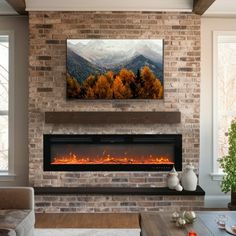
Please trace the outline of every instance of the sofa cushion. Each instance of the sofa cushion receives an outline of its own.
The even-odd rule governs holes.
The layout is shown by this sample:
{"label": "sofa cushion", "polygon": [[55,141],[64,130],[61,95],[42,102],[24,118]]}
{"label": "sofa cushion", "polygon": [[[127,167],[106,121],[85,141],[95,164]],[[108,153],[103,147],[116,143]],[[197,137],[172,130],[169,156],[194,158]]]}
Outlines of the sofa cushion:
{"label": "sofa cushion", "polygon": [[35,220],[34,211],[30,210],[20,210],[12,209],[10,210],[0,210],[0,228],[6,229],[6,228],[15,230],[17,236],[21,235],[25,235],[31,230],[35,223]]}

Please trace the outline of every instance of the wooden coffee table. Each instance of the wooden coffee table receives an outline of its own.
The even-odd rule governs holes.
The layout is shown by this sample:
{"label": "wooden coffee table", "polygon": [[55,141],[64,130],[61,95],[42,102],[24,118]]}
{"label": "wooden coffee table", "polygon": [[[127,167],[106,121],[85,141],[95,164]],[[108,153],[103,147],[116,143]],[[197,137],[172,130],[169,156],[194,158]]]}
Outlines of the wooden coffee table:
{"label": "wooden coffee table", "polygon": [[236,211],[218,211],[212,212],[206,211],[197,212],[197,220],[192,224],[187,225],[182,228],[175,227],[175,223],[171,222],[171,217],[172,213],[166,213],[162,212],[158,213],[141,213],[141,222],[142,236],[187,236],[189,231],[195,231],[198,236],[227,236],[231,235],[224,230],[218,228],[216,222],[217,216],[223,214],[227,216],[228,220],[228,225],[236,225]]}

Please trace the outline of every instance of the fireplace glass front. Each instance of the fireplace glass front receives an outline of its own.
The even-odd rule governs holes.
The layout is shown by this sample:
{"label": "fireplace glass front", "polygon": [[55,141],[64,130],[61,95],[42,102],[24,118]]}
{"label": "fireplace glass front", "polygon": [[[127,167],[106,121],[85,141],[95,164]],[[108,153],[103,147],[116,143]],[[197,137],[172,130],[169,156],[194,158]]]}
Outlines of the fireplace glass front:
{"label": "fireplace glass front", "polygon": [[169,171],[174,165],[177,170],[182,170],[182,135],[44,135],[44,170],[47,171]]}

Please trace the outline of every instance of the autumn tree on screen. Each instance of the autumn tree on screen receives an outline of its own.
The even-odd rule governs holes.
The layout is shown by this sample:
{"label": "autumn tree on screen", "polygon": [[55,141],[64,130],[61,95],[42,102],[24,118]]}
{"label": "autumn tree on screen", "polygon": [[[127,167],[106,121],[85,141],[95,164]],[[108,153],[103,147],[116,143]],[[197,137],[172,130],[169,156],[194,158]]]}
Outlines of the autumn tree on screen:
{"label": "autumn tree on screen", "polygon": [[134,73],[130,70],[124,68],[122,69],[121,69],[119,73],[116,77],[113,83],[112,87],[114,98],[121,99],[128,99],[133,97],[133,92],[131,88],[131,84],[135,83],[135,77]]}
{"label": "autumn tree on screen", "polygon": [[98,98],[103,99],[113,99],[111,98],[120,99],[140,98],[145,99],[159,99],[163,98],[163,87],[160,81],[153,72],[148,66],[144,66],[144,67],[138,70],[136,76],[133,71],[123,68],[118,72],[108,71],[104,74],[90,75],[87,78],[84,82],[80,84],[73,76],[67,75],[67,81],[68,95],[73,98],[81,98],[94,99]]}
{"label": "autumn tree on screen", "polygon": [[87,99],[91,98],[90,99],[94,98],[94,86],[96,85],[97,77],[96,77],[92,75],[90,75],[84,82],[82,85],[82,87],[84,90],[85,91],[84,98],[89,98]]}
{"label": "autumn tree on screen", "polygon": [[113,83],[112,87],[114,98],[119,99],[131,98],[132,96],[132,94],[129,88],[128,90],[127,87],[124,85],[120,76],[117,76]]}
{"label": "autumn tree on screen", "polygon": [[130,84],[135,82],[135,73],[134,75],[133,71],[125,69],[126,68],[122,68],[119,73],[119,75],[121,78],[123,82],[126,86],[130,85]]}
{"label": "autumn tree on screen", "polygon": [[94,87],[94,92],[95,98],[98,98],[109,99],[113,98],[113,92],[111,87],[111,83],[110,85],[109,81],[106,76],[102,75],[98,77],[98,79],[95,86]]}
{"label": "autumn tree on screen", "polygon": [[111,71],[107,71],[105,75],[109,84],[112,84],[114,80],[114,73]]}
{"label": "autumn tree on screen", "polygon": [[140,98],[149,99],[159,99],[163,97],[163,86],[162,86],[160,81],[150,69],[148,66],[144,66],[141,71],[140,74],[140,82],[138,90],[138,94]]}
{"label": "autumn tree on screen", "polygon": [[80,88],[80,84],[78,82],[74,77],[69,75],[68,73],[67,76],[67,92],[70,97],[74,98],[78,98],[79,95],[81,90]]}

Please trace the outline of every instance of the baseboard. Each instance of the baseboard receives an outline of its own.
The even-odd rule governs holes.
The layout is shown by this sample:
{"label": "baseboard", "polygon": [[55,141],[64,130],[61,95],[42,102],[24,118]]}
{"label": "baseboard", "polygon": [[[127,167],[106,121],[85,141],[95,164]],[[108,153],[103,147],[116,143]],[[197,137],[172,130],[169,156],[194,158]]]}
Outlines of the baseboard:
{"label": "baseboard", "polygon": [[204,207],[209,208],[228,208],[228,204],[230,201],[230,196],[228,195],[222,196],[210,195],[206,195],[205,198],[205,202]]}

